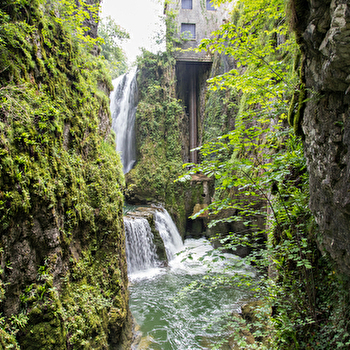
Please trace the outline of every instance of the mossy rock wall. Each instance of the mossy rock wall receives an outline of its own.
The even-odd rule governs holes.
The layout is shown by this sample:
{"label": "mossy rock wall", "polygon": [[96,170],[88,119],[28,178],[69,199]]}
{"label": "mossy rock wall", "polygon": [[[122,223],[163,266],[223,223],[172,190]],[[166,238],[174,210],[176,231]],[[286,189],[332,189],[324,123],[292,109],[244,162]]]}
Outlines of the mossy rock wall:
{"label": "mossy rock wall", "polygon": [[122,212],[123,202],[122,188],[124,181],[120,160],[115,151],[114,141],[109,137],[110,131],[109,92],[111,85],[102,60],[90,52],[97,52],[97,47],[78,38],[60,14],[60,4],[55,2],[6,0],[0,3],[0,241],[1,267],[0,300],[1,322],[0,343],[3,349],[12,344],[13,348],[32,349],[127,349],[130,321],[128,306],[127,279]]}
{"label": "mossy rock wall", "polygon": [[145,51],[138,63],[139,70],[138,77],[139,100],[136,117],[137,159],[136,165],[126,176],[127,187],[126,192],[126,201],[135,204],[162,203],[169,212],[178,226],[180,231],[184,232],[185,215],[184,204],[184,188],[182,184],[174,182],[182,171],[183,140],[182,136],[184,112],[182,102],[176,99],[175,88],[175,61],[169,54],[165,53],[156,55]]}

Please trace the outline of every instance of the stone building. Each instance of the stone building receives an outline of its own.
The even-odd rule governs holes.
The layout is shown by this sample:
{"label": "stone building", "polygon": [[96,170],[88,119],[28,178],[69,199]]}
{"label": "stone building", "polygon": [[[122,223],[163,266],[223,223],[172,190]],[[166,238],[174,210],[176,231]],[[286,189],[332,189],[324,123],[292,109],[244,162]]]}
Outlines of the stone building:
{"label": "stone building", "polygon": [[191,50],[199,45],[202,39],[211,37],[212,32],[218,29],[228,15],[227,6],[215,7],[210,0],[176,0],[166,5],[166,11],[175,11],[176,15],[176,22],[178,37],[182,39],[180,46],[181,50],[176,53],[176,58],[178,61],[207,62],[211,62],[212,60],[211,56],[205,52],[197,53]]}
{"label": "stone building", "polygon": [[218,30],[228,16],[229,11],[227,6],[215,7],[210,0],[174,0],[167,4],[165,10],[166,13],[175,13],[175,22],[177,30],[177,36],[181,40],[175,53],[175,57],[177,62],[176,66],[177,86],[177,95],[184,103],[186,110],[188,129],[188,141],[185,161],[196,163],[199,161],[197,151],[189,151],[201,145],[198,123],[201,121],[201,112],[205,98],[206,83],[212,64],[212,56],[205,51],[199,52],[192,50],[199,45],[202,39],[211,37],[213,31]]}

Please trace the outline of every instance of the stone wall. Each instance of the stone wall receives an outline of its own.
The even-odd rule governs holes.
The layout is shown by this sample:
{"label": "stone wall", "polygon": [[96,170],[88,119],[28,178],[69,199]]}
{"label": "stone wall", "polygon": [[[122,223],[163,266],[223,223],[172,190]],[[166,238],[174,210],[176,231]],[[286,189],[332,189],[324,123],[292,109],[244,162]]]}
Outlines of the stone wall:
{"label": "stone wall", "polygon": [[184,61],[193,61],[197,62],[202,61],[212,61],[211,55],[204,51],[199,53],[189,50],[198,47],[202,39],[211,37],[211,33],[219,28],[228,17],[228,11],[229,5],[223,4],[214,10],[208,10],[206,4],[206,0],[192,0],[192,9],[182,9],[182,0],[177,0],[167,5],[166,11],[176,11],[176,16],[177,38],[185,38],[181,33],[181,24],[195,24],[195,37],[190,40],[186,39],[178,46],[183,50],[188,50],[186,51],[177,51],[175,55],[177,60]]}

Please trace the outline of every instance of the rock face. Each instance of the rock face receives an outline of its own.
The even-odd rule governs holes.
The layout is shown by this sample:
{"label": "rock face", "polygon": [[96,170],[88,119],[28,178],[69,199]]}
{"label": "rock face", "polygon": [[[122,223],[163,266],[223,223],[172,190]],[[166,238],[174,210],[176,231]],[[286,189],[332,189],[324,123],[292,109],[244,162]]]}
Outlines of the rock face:
{"label": "rock face", "polygon": [[307,101],[304,105],[304,112],[301,124],[305,139],[305,153],[307,157],[310,176],[310,205],[321,231],[320,245],[327,250],[335,261],[340,272],[350,276],[350,122],[350,112],[349,108],[350,98],[350,5],[348,0],[318,1],[295,1],[291,3],[294,9],[295,28],[304,58],[302,69],[302,80],[305,85],[307,96]]}
{"label": "rock face", "polygon": [[[0,348],[31,349],[128,349],[131,323],[128,305],[127,277],[123,220],[123,200],[122,189],[124,182],[120,160],[115,151],[115,145],[109,134],[111,124],[108,95],[112,85],[105,71],[103,61],[92,54],[83,38],[78,39],[72,26],[74,18],[66,23],[59,18],[59,2],[44,3],[35,0],[29,4],[3,0],[0,5],[0,248]],[[96,27],[91,33],[93,38]]]}

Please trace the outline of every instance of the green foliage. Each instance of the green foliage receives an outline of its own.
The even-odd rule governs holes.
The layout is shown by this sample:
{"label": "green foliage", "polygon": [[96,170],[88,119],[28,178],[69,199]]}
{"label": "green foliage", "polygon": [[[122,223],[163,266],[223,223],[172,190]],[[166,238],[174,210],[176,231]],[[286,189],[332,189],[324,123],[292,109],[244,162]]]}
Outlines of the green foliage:
{"label": "green foliage", "polygon": [[239,15],[237,19],[226,23],[215,33],[219,38],[203,40],[200,49],[214,50],[219,53],[223,53],[232,56],[236,61],[236,68],[225,74],[212,78],[213,89],[223,89],[227,86],[246,94],[246,105],[261,104],[261,108],[267,108],[266,104],[274,102],[277,106],[288,103],[285,96],[286,90],[290,89],[296,84],[296,77],[293,69],[293,60],[296,50],[296,42],[289,32],[284,16],[284,1],[276,0],[268,3],[263,0],[252,2],[238,3],[235,10]]}
{"label": "green foliage", "polygon": [[220,136],[230,131],[230,127],[233,123],[238,109],[237,102],[232,91],[224,89],[226,90],[211,90],[207,92],[206,104],[205,109],[205,116],[203,128],[203,142],[208,142],[216,139]]}
{"label": "green foliage", "polygon": [[[18,326],[20,325],[24,325],[26,321],[25,317],[26,316],[22,314],[18,315],[14,315],[8,321],[0,312],[0,345],[2,349],[15,349],[15,350],[19,349],[16,339],[16,335],[19,329]],[[0,280],[0,305],[3,301],[5,296],[5,286],[2,278]],[[4,270],[0,267],[0,278],[3,277]],[[4,248],[0,247],[0,255],[2,259],[3,253],[3,249]]]}
{"label": "green foliage", "polygon": [[126,72],[127,70],[127,64],[125,55],[120,45],[123,40],[130,38],[128,33],[118,25],[115,22],[111,17],[107,17],[101,21],[98,30],[98,34],[103,40],[101,47],[101,55],[107,60],[112,79],[113,79]]}
{"label": "green foliage", "polygon": [[[348,320],[347,302],[348,292],[335,277],[328,257],[321,254],[317,247],[317,228],[308,207],[308,177],[301,141],[286,124],[289,107],[298,77],[292,60],[298,56],[294,38],[289,32],[284,13],[285,5],[284,0],[238,1],[232,15],[232,21],[226,23],[214,34],[218,36],[214,40],[207,39],[202,42],[201,48],[233,56],[236,66],[229,72],[211,79],[211,93],[225,91],[227,102],[237,105],[238,109],[233,130],[200,147],[202,161],[200,165],[184,164],[192,168],[181,180],[186,180],[189,174],[199,172],[215,178],[216,184],[215,200],[206,208],[199,212],[196,216],[206,211],[212,219],[209,225],[237,221],[243,224],[246,232],[233,232],[227,236],[218,236],[223,249],[235,250],[245,245],[251,252],[242,262],[255,265],[259,276],[252,279],[250,275],[217,278],[217,287],[233,284],[249,286],[254,297],[264,301],[261,307],[256,308],[254,318],[246,322],[239,319],[227,326],[235,329],[235,342],[241,349],[322,349],[334,347],[345,349],[349,344],[349,322],[339,320]],[[294,97],[291,109],[296,110],[296,98],[300,109],[289,118],[297,133],[300,124],[298,120],[305,96],[302,88],[299,96]],[[226,210],[236,213],[232,216],[218,215]],[[242,334],[254,335],[254,342],[250,342]]]}
{"label": "green foliage", "polygon": [[[98,23],[99,19],[100,1],[94,1],[90,3],[86,0],[78,0],[74,1],[68,0],[60,0],[58,4],[58,8],[53,7],[53,10],[58,10],[59,16],[54,17],[54,20],[59,24],[64,26],[69,32],[74,33],[74,37],[76,38],[90,49],[95,45],[101,42],[100,38],[95,38],[90,35],[91,29],[91,23]],[[57,5],[57,3],[53,1],[53,6]]]}
{"label": "green foliage", "polygon": [[166,29],[166,52],[171,53],[173,53],[176,49],[176,45],[180,43],[181,41],[178,37],[176,18],[178,11],[174,10],[170,10],[167,5],[173,1],[170,0],[165,0],[165,4],[164,4],[166,11],[165,21]]}

